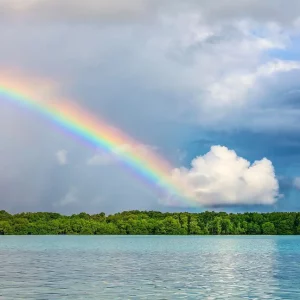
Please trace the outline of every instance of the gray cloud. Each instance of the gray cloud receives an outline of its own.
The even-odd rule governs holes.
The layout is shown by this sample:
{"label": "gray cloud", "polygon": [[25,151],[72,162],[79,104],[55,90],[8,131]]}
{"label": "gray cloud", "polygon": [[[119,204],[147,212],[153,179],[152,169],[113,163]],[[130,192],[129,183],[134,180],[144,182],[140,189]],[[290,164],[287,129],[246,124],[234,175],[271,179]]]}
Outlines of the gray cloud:
{"label": "gray cloud", "polygon": [[299,0],[290,0],[288,7],[283,0],[267,0],[263,2],[256,0],[225,0],[220,3],[218,2],[206,0],[190,0],[186,1],[172,0],[122,0],[124,1],[112,0],[108,1],[102,0],[87,0],[83,2],[68,0],[63,1],[53,0],[29,0],[25,1],[19,0],[2,0],[0,6],[1,15],[9,19],[33,20],[34,19],[42,21],[48,20],[75,21],[84,21],[82,22],[96,21],[100,22],[104,20],[127,20],[145,17],[151,15],[163,13],[194,12],[200,13],[208,22],[219,22],[250,18],[259,22],[272,21],[287,23],[291,23],[299,18],[298,12],[300,8]]}
{"label": "gray cloud", "polygon": [[234,0],[225,0],[221,2],[216,3],[216,1],[200,0],[194,0],[190,3],[192,3],[201,10],[202,10],[205,17],[209,20],[219,21],[221,20],[244,19],[251,18],[260,22],[270,21],[274,21],[286,23],[291,23],[300,17],[298,11],[299,11],[300,5],[299,1],[295,0],[291,0],[288,6],[284,6],[285,2],[282,0],[268,0],[264,1],[254,0],[240,0],[242,1]]}
{"label": "gray cloud", "polygon": [[[293,45],[293,38],[299,33],[298,14],[300,2],[291,0],[288,5],[283,1],[223,1],[217,4],[210,1],[51,1],[18,1],[2,0],[0,4],[1,33],[0,65],[1,71],[19,69],[28,77],[51,78],[59,87],[58,96],[69,98],[138,139],[143,144],[157,145],[165,156],[179,165],[176,151],[190,136],[192,127],[202,132],[208,127],[215,131],[240,129],[264,132],[278,130],[297,131],[300,114],[294,97],[291,110],[291,99],[286,96],[289,91],[299,88],[299,72],[296,68],[284,71],[261,73],[266,67],[275,65],[288,66],[299,65],[297,61],[283,61],[287,59],[277,55],[276,51],[287,53]],[[86,163],[96,153],[84,145],[33,114],[0,99],[0,133],[2,140],[0,162],[3,170],[0,175],[1,192],[3,196],[2,206],[14,211],[39,209],[58,210],[65,212],[84,210],[119,210],[131,208],[158,208],[157,195],[115,165],[99,165],[92,168]],[[60,169],[53,155],[59,149],[66,149],[71,163]],[[77,202],[63,206],[53,207],[68,195],[71,187],[76,189]]]}
{"label": "gray cloud", "polygon": [[110,20],[124,20],[138,18],[140,19],[142,16],[147,15],[152,8],[151,1],[145,0],[122,0],[124,1],[112,0],[108,1],[102,0],[87,0],[83,2],[79,1],[66,0],[62,1],[54,0],[55,1],[45,0],[30,0],[26,1],[18,0],[2,0],[0,6],[0,14],[7,19],[20,20],[30,20],[45,21],[49,20],[53,21],[81,21],[85,22],[94,21],[100,22]]}

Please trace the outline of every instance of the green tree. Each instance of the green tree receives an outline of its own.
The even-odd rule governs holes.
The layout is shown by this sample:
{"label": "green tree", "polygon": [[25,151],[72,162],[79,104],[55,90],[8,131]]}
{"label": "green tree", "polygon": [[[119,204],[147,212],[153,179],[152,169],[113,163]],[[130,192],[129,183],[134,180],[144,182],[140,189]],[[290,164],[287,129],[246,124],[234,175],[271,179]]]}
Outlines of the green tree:
{"label": "green tree", "polygon": [[14,219],[13,232],[14,234],[19,235],[27,235],[29,232],[29,222],[26,218],[22,218],[16,217],[18,218]]}
{"label": "green tree", "polygon": [[1,210],[0,213],[0,221],[8,221],[12,219],[12,215],[5,211],[6,210]]}
{"label": "green tree", "polygon": [[282,235],[290,235],[294,233],[294,225],[292,220],[283,220],[279,222],[277,229],[277,234]]}
{"label": "green tree", "polygon": [[203,233],[201,230],[201,229],[198,224],[197,219],[195,217],[191,217],[190,219],[189,228],[189,234],[194,235],[199,235]]}
{"label": "green tree", "polygon": [[223,218],[221,222],[221,233],[227,235],[232,234],[233,232],[233,226],[229,218],[225,217],[227,218]]}
{"label": "green tree", "polygon": [[208,229],[210,233],[210,234],[215,235],[220,235],[222,231],[222,218],[220,217],[215,217],[213,220],[208,223]]}
{"label": "green tree", "polygon": [[221,212],[185,213],[165,213],[154,211],[126,211],[107,216],[103,213],[91,215],[85,213],[75,214],[71,216],[64,216],[57,213],[38,212],[34,213],[29,212],[12,215],[3,210],[0,213],[0,234],[15,234],[20,235],[29,234],[33,235],[46,234],[204,234],[213,234],[213,235],[226,234],[300,234],[300,213],[285,213],[281,212],[267,213],[251,213],[237,214]]}
{"label": "green tree", "polygon": [[261,234],[261,229],[259,224],[256,224],[252,222],[250,223],[248,223],[248,231],[247,233],[251,235]]}
{"label": "green tree", "polygon": [[180,224],[179,220],[174,218],[170,216],[163,220],[163,226],[165,230],[165,233],[170,235],[174,235],[183,234],[183,231]]}
{"label": "green tree", "polygon": [[7,221],[0,221],[0,235],[8,235],[13,233],[13,229],[9,222]]}
{"label": "green tree", "polygon": [[276,234],[276,230],[274,224],[270,222],[266,222],[262,224],[262,228],[263,234],[268,235],[272,235]]}

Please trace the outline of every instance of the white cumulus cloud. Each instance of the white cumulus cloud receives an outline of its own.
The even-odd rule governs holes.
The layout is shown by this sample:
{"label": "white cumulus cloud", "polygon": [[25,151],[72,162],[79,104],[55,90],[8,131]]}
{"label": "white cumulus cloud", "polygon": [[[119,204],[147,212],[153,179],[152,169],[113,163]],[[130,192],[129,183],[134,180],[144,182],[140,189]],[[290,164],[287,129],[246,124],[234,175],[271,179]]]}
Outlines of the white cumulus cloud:
{"label": "white cumulus cloud", "polygon": [[[252,164],[244,158],[238,156],[235,151],[229,149],[223,146],[212,146],[209,152],[202,156],[197,157],[192,161],[190,170],[184,167],[172,169],[172,179],[177,186],[182,186],[188,196],[193,199],[195,205],[211,206],[218,205],[231,205],[262,204],[269,205],[274,204],[277,200],[279,187],[272,162],[266,158],[256,161]],[[172,199],[169,199],[167,204],[172,205]]]}
{"label": "white cumulus cloud", "polygon": [[293,184],[295,188],[300,190],[300,177],[296,177],[293,182]]}
{"label": "white cumulus cloud", "polygon": [[70,187],[68,191],[62,199],[58,202],[54,203],[54,207],[65,206],[71,205],[77,202],[78,202],[78,189],[76,187],[72,186],[73,187]]}
{"label": "white cumulus cloud", "polygon": [[99,151],[91,157],[90,156],[87,160],[87,165],[94,166],[108,165],[114,162],[115,160],[115,159],[111,153],[103,152],[104,151]]}
{"label": "white cumulus cloud", "polygon": [[61,165],[66,165],[68,162],[68,156],[67,158],[68,152],[65,150],[63,149],[56,152],[56,158],[60,166]]}

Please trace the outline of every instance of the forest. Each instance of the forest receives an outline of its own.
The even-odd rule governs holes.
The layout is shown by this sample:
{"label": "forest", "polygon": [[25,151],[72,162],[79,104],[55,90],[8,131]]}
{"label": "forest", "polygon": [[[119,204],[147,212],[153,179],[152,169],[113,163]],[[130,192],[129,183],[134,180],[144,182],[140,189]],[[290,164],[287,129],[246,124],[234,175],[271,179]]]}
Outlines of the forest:
{"label": "forest", "polygon": [[175,213],[164,213],[156,211],[127,211],[110,215],[103,213],[95,214],[91,215],[83,212],[69,216],[65,216],[58,213],[46,212],[25,212],[12,215],[3,210],[0,213],[0,235],[262,235],[287,235],[300,234],[300,213],[296,212],[251,213],[237,213],[213,212],[189,213],[185,212]]}

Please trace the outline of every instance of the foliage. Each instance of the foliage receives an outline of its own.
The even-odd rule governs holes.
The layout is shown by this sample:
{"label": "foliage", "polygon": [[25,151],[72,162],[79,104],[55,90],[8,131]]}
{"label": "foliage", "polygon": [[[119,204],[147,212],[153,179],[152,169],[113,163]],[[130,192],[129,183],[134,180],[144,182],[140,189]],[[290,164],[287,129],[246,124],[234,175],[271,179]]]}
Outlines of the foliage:
{"label": "foliage", "polygon": [[0,213],[0,235],[68,235],[70,234],[95,235],[165,235],[256,235],[260,234],[271,235],[277,234],[284,235],[300,234],[300,213],[293,212],[287,213],[280,212],[274,213],[260,213],[228,214],[224,212],[180,213],[163,213],[155,211],[127,211],[107,216],[103,213],[92,215],[86,213],[74,214],[71,216],[66,216],[55,213],[40,212],[34,213],[23,213],[12,215],[7,212],[2,210]]}

